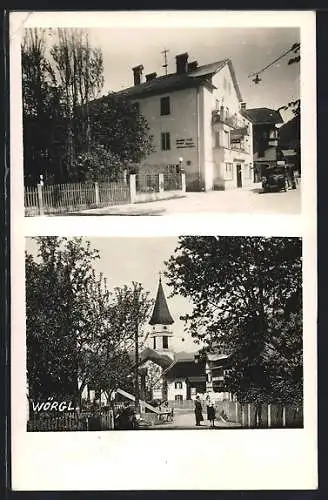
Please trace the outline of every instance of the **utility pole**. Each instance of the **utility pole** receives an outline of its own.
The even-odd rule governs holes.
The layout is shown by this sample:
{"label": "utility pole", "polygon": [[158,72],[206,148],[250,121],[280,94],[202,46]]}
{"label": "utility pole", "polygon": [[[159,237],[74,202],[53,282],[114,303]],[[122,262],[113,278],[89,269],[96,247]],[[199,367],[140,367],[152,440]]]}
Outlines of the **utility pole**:
{"label": "utility pole", "polygon": [[140,414],[140,404],[139,399],[140,401],[139,384],[139,347],[138,343],[139,339],[139,301],[138,290],[135,288],[134,292],[135,296],[135,353],[135,408],[136,414]]}
{"label": "utility pole", "polygon": [[160,53],[164,54],[164,64],[162,66],[165,70],[165,76],[167,76],[167,70],[168,66],[167,59],[167,52],[168,54],[169,50],[165,49]]}

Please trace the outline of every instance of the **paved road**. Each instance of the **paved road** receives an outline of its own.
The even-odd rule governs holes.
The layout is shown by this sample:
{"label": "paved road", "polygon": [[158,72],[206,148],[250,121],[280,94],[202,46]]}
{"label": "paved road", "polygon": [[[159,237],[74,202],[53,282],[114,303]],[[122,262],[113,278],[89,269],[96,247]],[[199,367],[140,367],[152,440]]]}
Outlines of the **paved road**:
{"label": "paved road", "polygon": [[253,189],[235,189],[227,191],[212,191],[204,193],[186,193],[185,197],[139,204],[124,205],[84,211],[74,215],[170,215],[192,213],[232,213],[255,214],[277,214],[296,215],[301,213],[301,199],[300,186],[295,190],[290,190],[283,192],[262,193],[258,187]]}

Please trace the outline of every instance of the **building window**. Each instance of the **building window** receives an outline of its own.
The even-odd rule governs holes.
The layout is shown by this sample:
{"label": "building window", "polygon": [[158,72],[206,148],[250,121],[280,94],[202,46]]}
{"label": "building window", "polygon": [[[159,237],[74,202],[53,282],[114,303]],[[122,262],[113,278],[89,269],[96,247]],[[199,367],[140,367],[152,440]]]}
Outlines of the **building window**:
{"label": "building window", "polygon": [[176,401],[183,401],[183,396],[181,395],[176,395],[175,398]]}
{"label": "building window", "polygon": [[229,138],[229,133],[228,131],[224,131],[223,140],[223,147],[225,148],[229,148],[230,144],[228,143],[230,143]]}
{"label": "building window", "polygon": [[220,147],[220,133],[221,132],[217,131],[215,133],[215,147]]}
{"label": "building window", "polygon": [[175,382],[175,389],[182,389],[182,382]]}
{"label": "building window", "polygon": [[168,338],[167,336],[163,336],[163,349],[168,349]]}
{"label": "building window", "polygon": [[156,337],[154,337],[153,340],[153,349],[156,350]]}
{"label": "building window", "polygon": [[161,115],[169,115],[170,113],[170,97],[162,97],[160,100],[160,111]]}
{"label": "building window", "polygon": [[164,151],[170,150],[170,133],[166,132],[161,134],[161,149]]}
{"label": "building window", "polygon": [[226,163],[225,166],[225,173],[224,171],[225,180],[232,180],[233,178],[233,164],[231,163]]}

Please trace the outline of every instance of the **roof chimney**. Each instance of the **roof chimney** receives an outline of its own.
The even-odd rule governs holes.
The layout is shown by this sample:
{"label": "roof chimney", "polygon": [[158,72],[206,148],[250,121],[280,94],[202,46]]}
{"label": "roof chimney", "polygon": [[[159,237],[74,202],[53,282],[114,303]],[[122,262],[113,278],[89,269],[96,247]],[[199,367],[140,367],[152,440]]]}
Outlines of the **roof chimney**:
{"label": "roof chimney", "polygon": [[193,70],[197,69],[198,65],[198,62],[196,61],[195,61],[188,63],[187,69],[189,73],[189,71],[195,71]]}
{"label": "roof chimney", "polygon": [[155,72],[151,73],[146,75],[146,82],[148,82],[156,78],[157,77],[157,73]]}
{"label": "roof chimney", "polygon": [[142,72],[144,68],[143,65],[140,65],[133,68],[132,68],[134,76],[134,85],[139,85],[141,82],[141,78]]}
{"label": "roof chimney", "polygon": [[176,72],[179,74],[186,73],[187,71],[188,61],[188,57],[189,57],[188,53],[184,53],[176,56]]}

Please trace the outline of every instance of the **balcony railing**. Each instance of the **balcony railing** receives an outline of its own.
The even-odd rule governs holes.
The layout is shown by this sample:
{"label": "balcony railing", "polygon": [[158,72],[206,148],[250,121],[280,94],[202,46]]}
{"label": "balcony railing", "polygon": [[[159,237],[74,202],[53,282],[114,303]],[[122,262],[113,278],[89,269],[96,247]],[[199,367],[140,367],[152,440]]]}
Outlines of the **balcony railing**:
{"label": "balcony railing", "polygon": [[237,115],[228,115],[225,113],[223,113],[219,110],[213,110],[212,113],[212,117],[213,123],[223,123],[229,126],[234,129],[245,129],[245,131],[244,135],[249,135],[249,129],[247,125],[242,121],[240,119]]}

